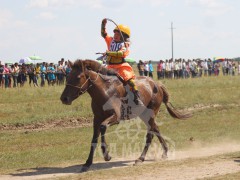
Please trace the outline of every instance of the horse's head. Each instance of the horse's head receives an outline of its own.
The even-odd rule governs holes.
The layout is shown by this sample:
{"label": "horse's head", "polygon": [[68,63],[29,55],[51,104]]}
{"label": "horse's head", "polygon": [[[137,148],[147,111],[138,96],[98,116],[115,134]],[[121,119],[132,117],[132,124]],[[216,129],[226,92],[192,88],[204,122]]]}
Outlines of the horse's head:
{"label": "horse's head", "polygon": [[91,86],[92,79],[91,78],[89,75],[89,73],[88,68],[92,69],[91,68],[88,61],[82,60],[78,60],[74,62],[74,65],[71,61],[67,62],[69,63],[72,70],[71,71],[68,77],[66,86],[60,98],[63,104],[71,105],[69,104],[73,103],[71,102],[87,91]]}

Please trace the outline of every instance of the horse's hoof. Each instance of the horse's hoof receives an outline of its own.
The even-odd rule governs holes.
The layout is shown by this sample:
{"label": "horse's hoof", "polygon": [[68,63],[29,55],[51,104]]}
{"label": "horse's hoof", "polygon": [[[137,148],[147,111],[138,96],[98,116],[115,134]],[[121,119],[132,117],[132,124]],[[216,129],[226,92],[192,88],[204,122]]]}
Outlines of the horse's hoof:
{"label": "horse's hoof", "polygon": [[135,162],[134,166],[135,166],[139,165],[143,163],[143,160],[139,159],[136,159]]}
{"label": "horse's hoof", "polygon": [[162,159],[167,159],[168,158],[167,153],[163,153],[162,155]]}
{"label": "horse's hoof", "polygon": [[111,156],[109,155],[108,155],[104,157],[105,162],[106,161],[110,161],[111,160]]}
{"label": "horse's hoof", "polygon": [[81,169],[81,172],[87,172],[88,171],[90,167],[88,166],[83,165]]}

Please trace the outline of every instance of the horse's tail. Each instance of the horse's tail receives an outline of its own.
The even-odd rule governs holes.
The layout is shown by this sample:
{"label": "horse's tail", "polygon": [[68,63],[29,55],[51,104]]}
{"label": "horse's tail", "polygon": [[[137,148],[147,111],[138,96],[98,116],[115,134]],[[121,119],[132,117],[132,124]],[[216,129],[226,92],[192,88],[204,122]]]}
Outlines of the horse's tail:
{"label": "horse's tail", "polygon": [[160,86],[163,92],[163,101],[169,113],[173,118],[182,119],[186,119],[192,117],[192,114],[190,113],[186,113],[178,111],[171,103],[170,101],[169,103],[169,95],[166,88],[162,83]]}

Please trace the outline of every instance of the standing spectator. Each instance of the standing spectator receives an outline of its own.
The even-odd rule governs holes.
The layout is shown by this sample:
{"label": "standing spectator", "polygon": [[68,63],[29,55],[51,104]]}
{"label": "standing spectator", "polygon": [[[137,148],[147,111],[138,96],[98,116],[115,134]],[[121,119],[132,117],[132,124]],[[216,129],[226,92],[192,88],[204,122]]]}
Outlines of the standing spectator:
{"label": "standing spectator", "polygon": [[220,64],[218,63],[214,63],[214,72],[215,76],[218,76],[219,74],[220,68]]}
{"label": "standing spectator", "polygon": [[149,65],[147,61],[145,61],[144,64],[144,76],[148,76],[149,70]]}
{"label": "standing spectator", "polygon": [[237,68],[236,63],[235,65],[235,61],[232,60],[231,65],[232,63],[232,75],[235,76]]}
{"label": "standing spectator", "polygon": [[61,85],[65,83],[63,83],[64,77],[63,66],[63,62],[65,61],[62,60],[63,58],[60,60],[62,61],[58,61],[58,65],[56,70],[57,76],[57,85]]}
{"label": "standing spectator", "polygon": [[51,64],[50,62],[50,64],[47,70],[48,73],[49,85],[52,85],[52,87],[55,83],[56,82],[55,69],[52,62]]}
{"label": "standing spectator", "polygon": [[202,60],[198,60],[197,63],[197,71],[198,77],[202,77],[203,71]]}
{"label": "standing spectator", "polygon": [[195,59],[193,59],[191,63],[190,70],[191,70],[192,78],[195,78],[197,75],[197,71],[198,73],[197,68],[197,64]]}
{"label": "standing spectator", "polygon": [[41,87],[44,87],[45,85],[46,69],[45,63],[44,61],[40,67],[40,71],[41,83]]}
{"label": "standing spectator", "polygon": [[207,76],[208,74],[208,63],[206,58],[203,63],[204,76]]}
{"label": "standing spectator", "polygon": [[229,75],[229,72],[230,64],[228,59],[226,59],[225,68],[225,75]]}
{"label": "standing spectator", "polygon": [[226,71],[227,63],[226,58],[222,63],[222,72],[224,76],[226,75]]}
{"label": "standing spectator", "polygon": [[13,87],[12,86],[12,70],[11,66],[7,68],[9,68],[9,88]]}
{"label": "standing spectator", "polygon": [[172,80],[174,77],[174,64],[173,59],[170,59],[169,62],[170,71],[170,75],[169,75]]}
{"label": "standing spectator", "polygon": [[170,70],[171,72],[170,66],[168,60],[166,60],[165,67],[165,72],[166,78],[170,78]]}
{"label": "standing spectator", "polygon": [[185,72],[185,78],[190,78],[190,70],[191,72],[190,67],[190,63],[191,63],[189,59],[186,63]]}
{"label": "standing spectator", "polygon": [[182,64],[182,69],[183,73],[182,77],[185,78],[187,78],[187,74],[186,63],[185,59],[183,59]]}
{"label": "standing spectator", "polygon": [[27,80],[27,70],[25,64],[22,64],[20,68],[19,67],[19,72],[17,80],[17,84],[18,82],[20,84],[20,88],[21,86],[22,88]]}
{"label": "standing spectator", "polygon": [[157,65],[157,75],[159,81],[162,77],[163,79],[163,62],[161,59]]}
{"label": "standing spectator", "polygon": [[19,63],[15,63],[13,67],[12,73],[13,77],[13,87],[17,87],[17,80],[19,73],[19,69],[20,71],[18,64]]}
{"label": "standing spectator", "polygon": [[240,60],[238,63],[238,75],[240,75]]}
{"label": "standing spectator", "polygon": [[11,77],[10,68],[9,68],[7,63],[6,63],[4,68],[5,76],[5,88],[11,87],[10,86],[11,80]]}
{"label": "standing spectator", "polygon": [[71,67],[69,63],[67,63],[67,66],[65,71],[66,73],[66,81],[64,82],[67,82],[68,78],[69,75],[71,71]]}
{"label": "standing spectator", "polygon": [[34,86],[35,87],[39,87],[38,83],[38,79],[40,74],[40,65],[41,64],[37,63],[35,68],[34,69],[34,82],[33,80],[34,84],[33,82]]}
{"label": "standing spectator", "polygon": [[179,68],[179,78],[183,78],[183,61],[180,57],[178,64]]}
{"label": "standing spectator", "polygon": [[179,78],[179,65],[178,60],[175,60],[175,63],[173,64],[174,74],[174,78],[177,79]]}
{"label": "standing spectator", "polygon": [[210,58],[208,60],[208,75],[211,76],[212,74],[213,64]]}
{"label": "standing spectator", "polygon": [[154,70],[151,60],[150,60],[148,64],[149,64],[149,77],[153,78],[153,74]]}
{"label": "standing spectator", "polygon": [[[10,77],[12,78],[10,78],[12,82],[13,82],[13,73],[14,69],[14,65],[13,63],[10,67],[10,74],[11,72]],[[15,83],[11,83],[12,84],[8,84],[13,87],[13,84]]]}
{"label": "standing spectator", "polygon": [[232,75],[233,70],[232,66],[232,62],[229,58],[228,63],[228,75]]}
{"label": "standing spectator", "polygon": [[49,86],[50,83],[48,73],[48,69],[49,65],[46,61],[45,65],[46,69],[46,73],[45,78]]}
{"label": "standing spectator", "polygon": [[5,77],[4,72],[5,74],[4,69],[4,67],[1,63],[0,66],[0,85],[3,89],[4,85],[4,81]]}
{"label": "standing spectator", "polygon": [[67,76],[66,78],[67,75],[67,72],[66,71],[68,67],[68,63],[69,65],[68,61],[65,61],[65,63],[63,67],[64,77],[64,82],[68,81],[67,80]]}
{"label": "standing spectator", "polygon": [[27,73],[29,77],[29,82],[30,88],[31,86],[32,81],[34,85],[34,68],[32,63],[29,65],[27,65]]}
{"label": "standing spectator", "polygon": [[142,60],[139,60],[139,63],[137,65],[139,73],[139,76],[143,76],[144,74],[144,64]]}

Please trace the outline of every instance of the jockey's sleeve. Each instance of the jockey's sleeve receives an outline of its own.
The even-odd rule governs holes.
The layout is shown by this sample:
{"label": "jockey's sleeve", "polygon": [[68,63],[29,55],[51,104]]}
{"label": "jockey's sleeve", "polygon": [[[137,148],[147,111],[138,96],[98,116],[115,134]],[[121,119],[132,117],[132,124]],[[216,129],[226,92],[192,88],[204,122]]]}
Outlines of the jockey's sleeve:
{"label": "jockey's sleeve", "polygon": [[120,49],[122,50],[116,51],[106,51],[106,55],[108,56],[117,57],[123,57],[124,58],[128,56],[129,54],[129,50],[125,48]]}
{"label": "jockey's sleeve", "polygon": [[103,19],[101,25],[101,35],[104,39],[107,35],[106,28],[106,21],[107,20]]}
{"label": "jockey's sleeve", "polygon": [[110,45],[113,39],[111,36],[107,35],[106,36],[105,38],[104,38],[107,45],[108,50],[110,50]]}

